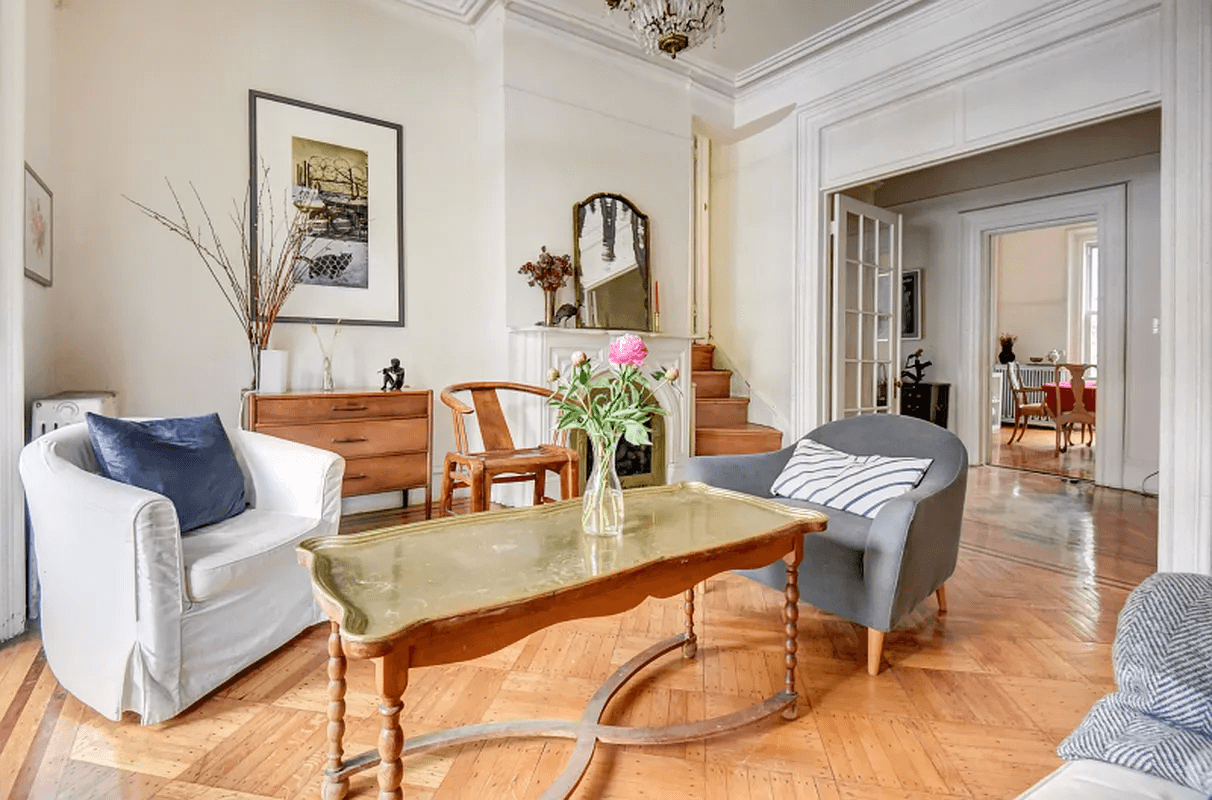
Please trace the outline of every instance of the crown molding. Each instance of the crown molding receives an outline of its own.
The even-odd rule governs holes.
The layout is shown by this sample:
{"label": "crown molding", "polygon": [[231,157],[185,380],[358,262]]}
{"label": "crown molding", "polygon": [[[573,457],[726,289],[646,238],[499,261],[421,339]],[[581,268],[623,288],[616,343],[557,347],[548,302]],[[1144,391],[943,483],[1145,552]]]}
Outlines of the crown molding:
{"label": "crown molding", "polygon": [[491,7],[502,7],[515,16],[543,28],[590,42],[636,62],[656,66],[730,100],[735,100],[740,94],[754,89],[769,79],[788,70],[892,19],[914,7],[931,2],[931,0],[885,0],[785,50],[735,74],[730,71],[699,59],[692,52],[675,59],[647,55],[632,37],[618,29],[569,11],[559,0],[394,0],[475,27]]}
{"label": "crown molding", "polygon": [[545,28],[590,42],[632,60],[659,67],[680,77],[687,79],[703,88],[733,99],[735,92],[735,78],[731,72],[701,61],[689,54],[676,59],[647,55],[630,35],[613,27],[570,13],[558,4],[536,0],[499,0],[511,14]]}
{"label": "crown molding", "polygon": [[873,28],[928,0],[883,0],[875,5],[824,30],[760,62],[737,73],[734,88],[737,93],[752,88],[757,84],[814,56],[850,38]]}
{"label": "crown molding", "polygon": [[404,3],[449,19],[453,19],[468,24],[475,24],[485,11],[496,0],[398,0]]}

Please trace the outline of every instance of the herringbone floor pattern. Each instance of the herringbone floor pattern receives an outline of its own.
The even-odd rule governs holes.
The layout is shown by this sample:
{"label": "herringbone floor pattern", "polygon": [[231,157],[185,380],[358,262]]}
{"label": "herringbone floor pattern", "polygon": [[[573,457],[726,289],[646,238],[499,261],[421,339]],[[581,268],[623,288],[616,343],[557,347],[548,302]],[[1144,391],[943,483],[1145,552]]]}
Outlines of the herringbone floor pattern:
{"label": "herringbone floor pattern", "polygon": [[[775,719],[731,735],[693,744],[645,748],[602,748],[574,797],[611,799],[846,800],[1013,797],[1059,764],[1054,747],[1100,696],[1113,688],[1110,655],[1115,619],[1129,588],[1150,572],[1157,505],[1152,498],[1066,484],[1054,478],[996,469],[974,469],[971,477],[965,540],[956,574],[947,585],[949,613],[941,617],[929,599],[887,638],[885,668],[876,679],[865,674],[864,630],[804,606],[800,631],[801,716],[793,723]],[[154,727],[109,722],[59,688],[33,635],[0,649],[0,797],[236,800],[317,797],[325,735],[325,628],[315,628],[240,676],[181,717]],[[630,613],[560,625],[476,662],[414,671],[404,700],[405,736],[469,723],[532,716],[576,718],[599,683],[629,656],[682,629],[681,600],[649,601]],[[780,594],[733,574],[709,580],[699,601],[700,656],[690,663],[671,656],[654,664],[611,704],[608,723],[658,725],[727,713],[781,688]],[[562,767],[572,745],[550,739],[465,746],[405,760],[407,798],[537,798]],[[368,663],[350,663],[347,753],[374,748],[379,726]],[[376,797],[373,771],[354,777],[352,797]]]}

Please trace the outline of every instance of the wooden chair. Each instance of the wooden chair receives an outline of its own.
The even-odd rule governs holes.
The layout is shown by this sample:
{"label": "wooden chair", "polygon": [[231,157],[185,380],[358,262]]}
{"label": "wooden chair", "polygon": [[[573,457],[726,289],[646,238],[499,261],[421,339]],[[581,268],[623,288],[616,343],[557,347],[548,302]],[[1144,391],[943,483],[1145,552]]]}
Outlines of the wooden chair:
{"label": "wooden chair", "polygon": [[[534,505],[552,501],[545,494],[546,473],[550,470],[559,473],[563,498],[579,495],[579,458],[576,451],[563,446],[564,432],[559,436],[559,443],[545,444],[530,448],[516,448],[501,406],[498,391],[511,391],[551,398],[554,390],[523,384],[504,382],[469,382],[446,387],[440,394],[440,400],[451,409],[457,452],[449,452],[445,455],[438,517],[452,513],[452,499],[455,486],[467,486],[470,490],[472,513],[489,509],[492,483],[534,482]],[[476,413],[484,451],[470,453],[465,418]],[[467,405],[453,395],[469,391],[474,408]]]}
{"label": "wooden chair", "polygon": [[[1056,403],[1054,418],[1056,425],[1056,449],[1058,453],[1066,452],[1071,443],[1072,427],[1080,424],[1082,435],[1082,441],[1092,446],[1095,425],[1094,396],[1095,387],[1088,385],[1087,372],[1095,369],[1094,365],[1084,364],[1065,364],[1059,363],[1055,365]],[[1062,371],[1068,372],[1073,401],[1072,409],[1065,409],[1065,394],[1062,390],[1061,383]]]}
{"label": "wooden chair", "polygon": [[1043,398],[1037,402],[1030,402],[1028,396],[1031,392],[1037,394],[1042,391],[1041,387],[1027,387],[1023,385],[1019,371],[1019,365],[1017,361],[1008,362],[1006,372],[1013,395],[1015,420],[1011,435],[1007,444],[1013,444],[1016,440],[1021,441],[1025,432],[1029,419],[1033,417],[1051,418],[1051,412],[1046,402]]}

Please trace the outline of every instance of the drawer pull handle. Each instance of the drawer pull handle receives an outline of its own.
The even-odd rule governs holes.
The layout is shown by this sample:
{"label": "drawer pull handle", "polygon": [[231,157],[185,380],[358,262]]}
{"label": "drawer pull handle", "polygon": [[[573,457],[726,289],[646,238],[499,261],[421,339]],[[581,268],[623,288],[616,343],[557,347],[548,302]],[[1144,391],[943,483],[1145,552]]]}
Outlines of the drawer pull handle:
{"label": "drawer pull handle", "polygon": [[368,441],[367,437],[350,437],[348,438],[336,438],[332,439],[333,443],[345,444],[352,443],[358,443]]}
{"label": "drawer pull handle", "polygon": [[365,473],[360,473],[358,474],[345,476],[345,480],[357,480],[369,478]]}
{"label": "drawer pull handle", "polygon": [[359,405],[357,406],[332,406],[332,411],[364,411],[368,409],[368,407],[364,405]]}

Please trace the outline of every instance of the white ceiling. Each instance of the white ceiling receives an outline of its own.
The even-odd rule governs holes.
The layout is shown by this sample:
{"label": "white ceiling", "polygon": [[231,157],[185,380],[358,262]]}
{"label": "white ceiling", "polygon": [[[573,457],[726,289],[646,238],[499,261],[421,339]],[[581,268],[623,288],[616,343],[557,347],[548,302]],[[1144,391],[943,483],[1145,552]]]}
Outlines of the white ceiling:
{"label": "white ceiling", "polygon": [[[696,61],[705,62],[727,73],[734,74],[752,66],[826,29],[877,4],[877,0],[725,0],[725,31],[713,40],[690,51]],[[610,26],[629,34],[625,13],[617,12],[606,15],[607,8],[604,0],[561,0],[561,4],[570,13],[587,21]]]}

